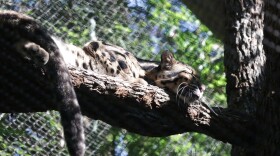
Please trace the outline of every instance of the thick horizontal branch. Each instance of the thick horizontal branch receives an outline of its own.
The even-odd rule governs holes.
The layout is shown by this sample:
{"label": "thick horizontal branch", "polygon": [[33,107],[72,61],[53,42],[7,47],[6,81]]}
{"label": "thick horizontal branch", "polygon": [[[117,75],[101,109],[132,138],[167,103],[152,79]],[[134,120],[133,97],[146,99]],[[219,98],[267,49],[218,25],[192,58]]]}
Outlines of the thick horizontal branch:
{"label": "thick horizontal branch", "polygon": [[[252,128],[253,122],[249,117],[241,113],[222,108],[213,108],[216,113],[210,111],[208,107],[201,102],[196,102],[180,110],[173,94],[167,94],[164,90],[152,85],[145,86],[143,85],[132,85],[122,80],[104,75],[100,75],[80,69],[69,67],[69,70],[72,76],[74,85],[83,114],[91,118],[101,120],[114,126],[124,128],[131,132],[147,136],[167,136],[187,132],[197,132],[206,134],[221,141],[239,145],[249,145],[254,137]],[[56,100],[52,88],[43,72],[35,69],[30,65],[23,65],[18,62],[14,64],[8,60],[10,66],[7,69],[4,62],[0,69],[3,73],[0,78],[0,108],[1,112],[39,112],[50,110],[57,110]]]}
{"label": "thick horizontal branch", "polygon": [[179,108],[174,95],[168,95],[164,90],[152,85],[145,86],[141,85],[137,86],[133,86],[128,83],[118,79],[81,70],[78,70],[74,68],[69,68],[73,77],[73,81],[75,85],[81,107],[84,114],[88,117],[104,121],[112,125],[127,129],[132,132],[148,136],[167,136],[187,132],[200,132],[222,141],[237,144],[250,144],[254,137],[251,129],[253,124],[253,120],[245,114],[235,111],[222,108],[212,108],[215,112],[211,111],[207,105],[199,101],[187,106],[183,110]]}

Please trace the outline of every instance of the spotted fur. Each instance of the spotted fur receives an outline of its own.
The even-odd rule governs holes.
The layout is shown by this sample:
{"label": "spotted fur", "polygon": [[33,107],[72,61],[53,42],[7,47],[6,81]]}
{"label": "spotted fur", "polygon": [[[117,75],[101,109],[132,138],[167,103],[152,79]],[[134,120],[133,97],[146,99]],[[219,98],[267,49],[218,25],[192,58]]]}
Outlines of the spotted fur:
{"label": "spotted fur", "polygon": [[163,52],[161,58],[161,62],[158,64],[152,61],[147,61],[135,58],[133,54],[120,47],[114,45],[108,44],[103,43],[99,41],[93,41],[86,44],[83,49],[84,51],[80,50],[81,54],[79,55],[91,57],[87,59],[84,58],[85,62],[88,62],[88,59],[95,63],[87,65],[95,67],[95,68],[91,70],[99,73],[121,78],[131,82],[139,82],[143,84],[147,84],[147,82],[142,79],[143,77],[154,82],[158,86],[162,88],[166,88],[175,93],[181,99],[186,103],[192,102],[202,97],[205,87],[200,81],[199,76],[195,70],[190,66],[186,64],[180,62],[176,60],[171,52]]}
{"label": "spotted fur", "polygon": [[[118,77],[130,82],[139,82],[143,84],[147,84],[147,82],[141,78],[144,78],[153,82],[158,86],[162,88],[166,88],[175,93],[181,99],[188,103],[198,99],[201,97],[205,89],[204,85],[200,83],[199,77],[196,71],[190,66],[180,62],[175,59],[172,53],[168,52],[163,52],[160,63],[138,59],[131,53],[120,47],[114,45],[103,43],[100,41],[92,41],[84,45],[83,49],[76,47],[72,45],[64,44],[65,49],[71,49],[71,52],[63,52],[67,63],[84,69],[93,71],[102,74]],[[70,57],[70,53],[74,55]],[[73,59],[67,59],[66,57],[71,58]]]}
{"label": "spotted fur", "polygon": [[64,133],[69,152],[71,156],[83,156],[85,151],[84,136],[84,132],[83,128],[81,111],[73,88],[68,70],[58,49],[55,43],[47,32],[33,19],[25,15],[20,14],[13,11],[0,11],[0,29],[1,43],[6,45],[6,47],[11,47],[11,52],[15,51],[31,62],[37,67],[43,68],[53,86],[56,93],[56,99],[59,101],[58,106],[61,117],[61,122],[64,129]]}
{"label": "spotted fur", "polygon": [[99,74],[101,69],[106,69],[101,72],[102,73],[116,77],[119,77],[125,80],[133,83],[134,82],[139,82],[145,84],[147,83],[142,79],[139,77],[144,77],[145,73],[145,71],[140,67],[139,63],[135,57],[129,52],[122,48],[114,45],[103,43],[99,41],[94,41],[87,43],[83,48],[86,54],[99,59],[95,59],[95,62],[97,66],[99,65],[104,67],[98,68],[99,72]]}
{"label": "spotted fur", "polygon": [[67,64],[73,66],[98,73],[120,78],[125,80],[131,83],[135,83],[148,84],[143,78],[145,75],[145,71],[142,69],[134,55],[122,48],[114,45],[102,43],[101,41],[92,41],[85,44],[83,48],[80,48],[70,44],[66,44],[57,38],[53,38],[60,49],[61,52],[64,59]]}

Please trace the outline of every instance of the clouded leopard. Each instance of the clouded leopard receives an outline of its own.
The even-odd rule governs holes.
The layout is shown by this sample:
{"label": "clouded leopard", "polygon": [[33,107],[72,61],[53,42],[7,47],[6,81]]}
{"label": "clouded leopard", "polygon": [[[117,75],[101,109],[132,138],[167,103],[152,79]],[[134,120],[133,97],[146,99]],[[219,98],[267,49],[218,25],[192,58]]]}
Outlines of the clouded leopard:
{"label": "clouded leopard", "polygon": [[61,99],[60,108],[61,119],[69,152],[73,156],[82,156],[85,150],[83,128],[81,120],[82,116],[70,79],[67,69],[63,61],[68,65],[74,66],[102,74],[118,77],[132,83],[148,84],[144,79],[151,81],[156,85],[162,88],[166,88],[178,95],[178,97],[188,103],[198,99],[201,97],[205,88],[200,82],[199,78],[195,70],[191,67],[176,60],[171,52],[163,52],[161,56],[161,62],[159,63],[138,59],[131,53],[120,47],[98,41],[92,41],[85,44],[83,48],[78,47],[70,44],[66,44],[56,37],[52,37],[38,25],[36,21],[29,17],[12,11],[0,11],[0,33],[6,41],[12,43],[16,51],[21,54],[24,58],[33,62],[36,66],[44,68],[51,75],[51,79],[54,85],[58,95]]}
{"label": "clouded leopard", "polygon": [[175,59],[173,53],[166,51],[162,53],[161,58],[161,62],[159,63],[151,61],[147,61],[140,59],[136,58],[133,54],[118,46],[106,43],[99,41],[92,41],[86,44],[82,49],[70,44],[65,44],[58,40],[55,42],[60,45],[65,45],[60,47],[65,47],[61,50],[67,64],[96,72],[103,74],[121,78],[132,83],[139,82],[137,83],[148,84],[144,79],[152,81],[157,86],[162,88],[166,88],[175,93],[179,98],[183,100],[187,103],[192,102],[200,98],[205,90],[205,86],[201,84],[199,76],[195,70],[190,66],[186,64],[180,62]]}

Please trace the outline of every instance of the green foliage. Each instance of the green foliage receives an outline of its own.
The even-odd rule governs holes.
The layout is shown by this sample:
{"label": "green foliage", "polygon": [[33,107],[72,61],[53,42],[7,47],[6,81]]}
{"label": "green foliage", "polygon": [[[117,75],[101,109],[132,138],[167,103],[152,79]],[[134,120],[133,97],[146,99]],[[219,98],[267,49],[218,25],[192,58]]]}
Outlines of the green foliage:
{"label": "green foliage", "polygon": [[224,146],[219,143],[215,143],[215,141],[204,135],[196,133],[190,133],[175,135],[168,137],[145,137],[119,130],[114,128],[108,136],[107,144],[103,145],[99,152],[104,154],[109,148],[113,151],[108,155],[130,155],[128,156],[149,155],[157,156],[170,155],[182,156],[189,155],[200,155],[204,156],[217,155],[223,155],[221,156],[229,155],[229,150],[230,150],[229,146]]}
{"label": "green foliage", "polygon": [[[53,149],[53,150],[57,148],[59,139],[58,135],[62,129],[60,124],[58,121],[58,114],[54,112],[48,113],[37,113],[32,116],[29,114],[19,114],[15,117],[13,117],[8,114],[0,114],[0,155],[22,155],[27,156],[36,155],[44,153],[49,149]],[[42,122],[47,122],[44,124],[38,124],[38,122]],[[64,151],[60,149],[62,153],[63,152],[67,153],[64,149]],[[58,137],[54,139],[49,136]],[[20,121],[23,123],[16,123]],[[31,125],[31,121],[34,121]],[[48,135],[44,134],[48,132]],[[45,135],[45,137],[41,137]]]}

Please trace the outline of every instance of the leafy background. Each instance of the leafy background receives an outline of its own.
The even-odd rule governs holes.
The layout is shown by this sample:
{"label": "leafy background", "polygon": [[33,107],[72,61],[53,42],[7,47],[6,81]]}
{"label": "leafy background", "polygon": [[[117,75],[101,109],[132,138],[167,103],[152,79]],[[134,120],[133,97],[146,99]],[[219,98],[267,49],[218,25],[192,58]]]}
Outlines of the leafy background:
{"label": "leafy background", "polygon": [[[38,20],[53,34],[74,45],[80,46],[93,39],[103,40],[120,46],[134,53],[137,57],[150,60],[159,60],[160,54],[163,50],[168,50],[173,51],[177,59],[194,67],[200,72],[203,83],[207,86],[204,100],[211,105],[225,106],[226,101],[225,90],[225,79],[223,63],[223,45],[211,32],[211,31],[198,20],[187,7],[178,0],[92,0],[86,1],[78,0],[74,1],[68,0],[60,0],[56,1],[44,0],[0,0],[0,9],[10,9],[28,14]],[[86,123],[87,143],[87,151],[86,155],[102,155],[125,156],[150,155],[154,156],[169,155],[229,155],[230,145],[222,143],[204,135],[196,133],[188,133],[159,138],[145,137],[130,133],[125,130],[110,126],[105,123],[88,119]],[[62,138],[61,127],[58,121],[59,119],[57,112],[25,114],[0,114],[0,155],[68,155]]]}

